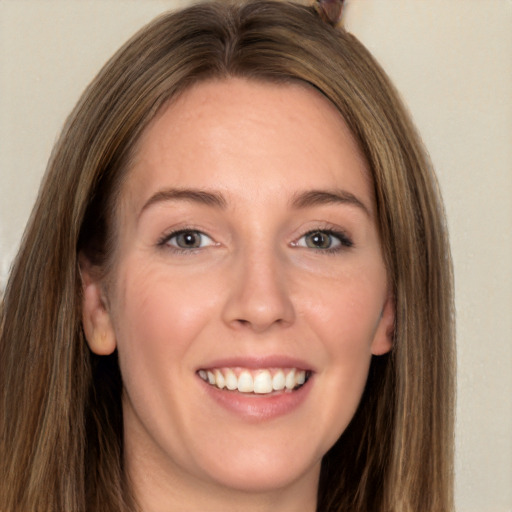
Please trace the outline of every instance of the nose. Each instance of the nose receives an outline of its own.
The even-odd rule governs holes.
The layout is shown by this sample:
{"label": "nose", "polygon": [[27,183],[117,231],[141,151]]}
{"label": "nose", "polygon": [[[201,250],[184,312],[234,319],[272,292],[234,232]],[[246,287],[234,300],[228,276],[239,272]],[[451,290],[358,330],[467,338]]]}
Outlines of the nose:
{"label": "nose", "polygon": [[238,258],[231,271],[230,291],[223,310],[224,321],[232,328],[239,329],[249,329],[256,333],[260,333],[277,326],[286,327],[291,325],[295,319],[295,309],[289,292],[285,266],[287,262],[279,261],[279,256],[270,251],[265,254],[260,253]]}

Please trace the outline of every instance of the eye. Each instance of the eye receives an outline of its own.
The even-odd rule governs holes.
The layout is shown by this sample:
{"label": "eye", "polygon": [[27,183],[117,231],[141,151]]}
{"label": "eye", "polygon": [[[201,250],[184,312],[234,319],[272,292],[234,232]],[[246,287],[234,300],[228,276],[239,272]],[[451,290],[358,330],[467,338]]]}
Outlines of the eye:
{"label": "eye", "polygon": [[298,247],[303,247],[320,250],[331,251],[335,251],[343,248],[344,247],[352,247],[353,245],[352,241],[343,233],[330,230],[314,230],[303,235],[295,245]]}
{"label": "eye", "polygon": [[208,236],[201,232],[196,230],[189,230],[187,229],[174,232],[164,238],[160,243],[160,245],[167,245],[182,250],[200,249],[214,244],[213,240]]}

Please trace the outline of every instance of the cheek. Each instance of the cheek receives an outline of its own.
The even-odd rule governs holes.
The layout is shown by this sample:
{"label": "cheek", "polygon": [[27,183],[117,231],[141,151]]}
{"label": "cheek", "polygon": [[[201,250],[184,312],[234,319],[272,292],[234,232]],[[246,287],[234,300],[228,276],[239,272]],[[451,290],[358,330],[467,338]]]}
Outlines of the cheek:
{"label": "cheek", "polygon": [[322,290],[310,295],[310,299],[305,307],[309,312],[309,325],[318,337],[324,351],[321,366],[324,370],[318,377],[322,384],[324,408],[322,412],[324,424],[332,425],[331,435],[328,439],[327,447],[339,437],[354,415],[365,387],[372,355],[372,344],[377,332],[386,295],[386,282],[381,273],[367,273],[354,273],[352,277],[334,279]]}
{"label": "cheek", "polygon": [[175,275],[171,275],[165,265],[144,266],[132,261],[128,264],[119,271],[114,313],[114,321],[121,367],[125,382],[128,386],[132,376],[136,376],[140,380],[142,373],[148,369],[147,379],[154,380],[159,376],[158,368],[163,369],[162,374],[168,379],[168,369],[179,361],[186,364],[189,352],[193,350],[194,342],[212,316],[215,305],[212,298],[216,296],[208,290],[216,284],[203,280],[200,287]]}
{"label": "cheek", "polygon": [[338,387],[338,393],[343,394],[347,397],[352,396],[357,397],[364,386],[371,357],[371,348],[380,316],[380,304],[373,300],[359,287],[354,290],[346,286],[342,293],[336,294],[336,300],[332,300],[330,304],[324,305],[322,314],[318,319],[317,328],[322,337],[326,357],[330,360],[326,366],[332,374],[332,380]]}
{"label": "cheek", "polygon": [[381,273],[377,272],[371,273],[366,269],[360,272],[354,271],[330,280],[321,288],[309,287],[309,293],[307,298],[304,302],[305,315],[309,315],[310,321],[323,340],[333,358],[338,354],[343,353],[348,356],[356,356],[360,353],[370,353],[371,344],[375,335],[381,318],[386,296],[386,282]]}

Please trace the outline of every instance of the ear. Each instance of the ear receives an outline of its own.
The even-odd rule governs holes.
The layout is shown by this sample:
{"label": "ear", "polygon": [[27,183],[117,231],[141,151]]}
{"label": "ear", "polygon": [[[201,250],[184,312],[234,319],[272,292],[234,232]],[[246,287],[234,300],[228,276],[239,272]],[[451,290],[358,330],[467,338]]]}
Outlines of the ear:
{"label": "ear", "polygon": [[82,322],[85,335],[88,344],[92,352],[99,355],[108,355],[115,351],[116,345],[116,339],[110,313],[107,307],[107,303],[98,271],[83,254],[79,254],[79,264],[83,290],[82,313]]}
{"label": "ear", "polygon": [[393,295],[389,293],[384,305],[374,338],[371,347],[371,353],[374,355],[382,355],[389,352],[393,346],[393,342],[395,322],[395,303]]}

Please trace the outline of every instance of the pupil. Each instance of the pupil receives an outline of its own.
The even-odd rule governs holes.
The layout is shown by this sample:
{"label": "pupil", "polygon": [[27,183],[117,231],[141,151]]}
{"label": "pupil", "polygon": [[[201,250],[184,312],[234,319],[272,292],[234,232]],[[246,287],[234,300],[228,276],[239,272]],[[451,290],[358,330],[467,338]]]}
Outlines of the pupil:
{"label": "pupil", "polygon": [[311,235],[311,241],[313,246],[317,248],[328,248],[330,245],[330,240],[329,236],[324,233],[318,232]]}
{"label": "pupil", "polygon": [[191,247],[196,247],[197,245],[197,235],[193,233],[185,233],[181,235],[181,241],[184,246]]}

